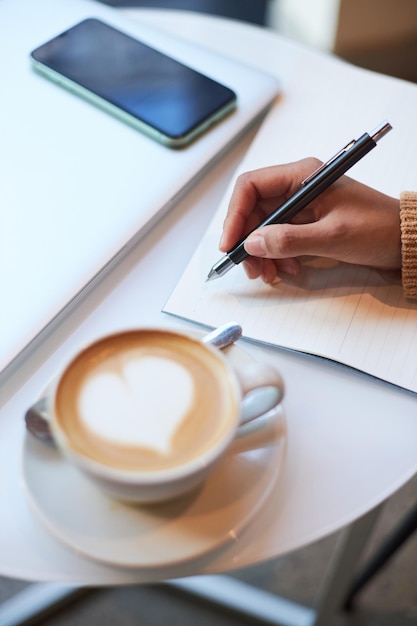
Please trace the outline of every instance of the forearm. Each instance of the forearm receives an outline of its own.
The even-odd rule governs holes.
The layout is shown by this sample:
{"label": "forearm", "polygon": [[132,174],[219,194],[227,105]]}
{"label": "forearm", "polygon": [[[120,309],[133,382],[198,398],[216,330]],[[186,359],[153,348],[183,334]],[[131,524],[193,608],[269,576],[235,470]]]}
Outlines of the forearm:
{"label": "forearm", "polygon": [[417,299],[417,192],[403,192],[400,196],[401,243],[402,267],[402,281],[404,293],[407,298]]}

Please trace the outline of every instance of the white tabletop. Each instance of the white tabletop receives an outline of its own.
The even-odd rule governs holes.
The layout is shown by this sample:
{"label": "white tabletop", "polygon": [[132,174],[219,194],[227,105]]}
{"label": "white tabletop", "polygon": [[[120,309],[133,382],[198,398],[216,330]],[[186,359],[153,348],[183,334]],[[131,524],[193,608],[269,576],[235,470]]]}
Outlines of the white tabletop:
{"label": "white tabletop", "polygon": [[[278,366],[286,381],[285,413],[287,424],[287,451],[279,477],[262,508],[242,534],[222,549],[178,566],[139,569],[115,568],[80,556],[54,539],[42,526],[29,507],[22,478],[21,459],[25,434],[23,422],[24,412],[67,356],[77,347],[93,337],[119,328],[153,324],[192,329],[194,325],[167,316],[161,310],[211,218],[240,159],[249,145],[251,136],[246,136],[182,201],[35,353],[12,379],[0,411],[0,492],[3,505],[0,520],[0,571],[2,575],[30,580],[45,580],[96,585],[151,581],[194,574],[221,572],[277,556],[325,536],[356,519],[392,494],[414,474],[417,468],[416,397],[342,367],[296,354],[242,343],[242,347],[255,358],[264,359]],[[190,13],[142,10],[131,12],[134,16],[277,74],[289,91],[293,69],[307,56],[316,54],[263,29],[236,22]]]}

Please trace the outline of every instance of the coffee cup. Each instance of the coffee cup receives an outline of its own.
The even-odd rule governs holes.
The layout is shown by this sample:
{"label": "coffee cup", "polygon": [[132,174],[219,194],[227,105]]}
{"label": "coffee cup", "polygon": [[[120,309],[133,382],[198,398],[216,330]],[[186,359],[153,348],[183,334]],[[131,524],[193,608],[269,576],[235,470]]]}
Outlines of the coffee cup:
{"label": "coffee cup", "polygon": [[241,424],[263,415],[280,404],[284,389],[281,375],[271,366],[255,362],[243,365],[232,364],[219,350],[181,332],[158,328],[142,328],[120,332],[98,339],[83,349],[67,364],[54,383],[48,398],[48,411],[53,438],[67,459],[111,496],[124,501],[154,503],[172,499],[188,492],[202,483],[227,451]]}

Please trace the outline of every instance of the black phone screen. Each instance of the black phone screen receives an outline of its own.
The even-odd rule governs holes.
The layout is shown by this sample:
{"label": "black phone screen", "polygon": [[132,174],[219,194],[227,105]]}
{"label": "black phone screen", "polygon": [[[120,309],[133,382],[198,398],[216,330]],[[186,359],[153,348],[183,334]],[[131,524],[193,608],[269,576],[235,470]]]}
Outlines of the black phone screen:
{"label": "black phone screen", "polygon": [[236,97],[232,90],[137,40],[96,19],[87,19],[64,32],[32,52],[33,59],[114,105],[165,135],[172,138],[184,137],[219,111],[235,103]]}

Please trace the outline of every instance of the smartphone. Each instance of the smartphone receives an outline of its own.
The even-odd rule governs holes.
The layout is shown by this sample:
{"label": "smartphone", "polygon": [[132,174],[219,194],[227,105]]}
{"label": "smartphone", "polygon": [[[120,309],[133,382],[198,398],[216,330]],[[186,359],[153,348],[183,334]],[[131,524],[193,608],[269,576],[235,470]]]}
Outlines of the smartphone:
{"label": "smartphone", "polygon": [[30,57],[34,68],[45,76],[97,105],[167,146],[177,148],[185,146],[236,108],[236,94],[229,88],[162,53],[138,40],[97,19],[89,18],[79,23],[32,51]]}

